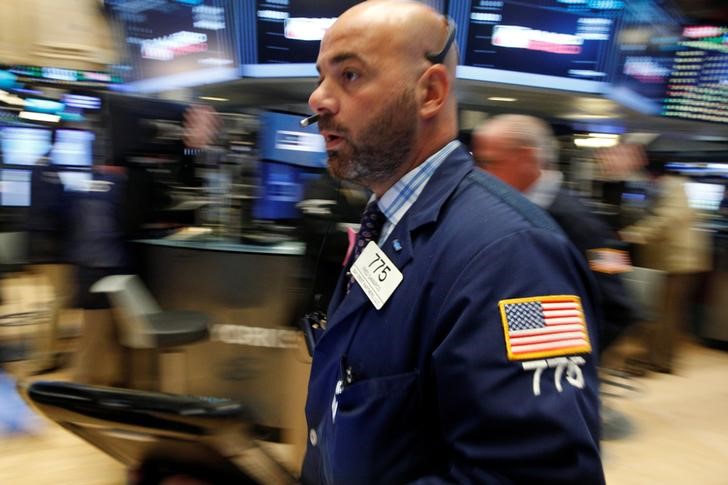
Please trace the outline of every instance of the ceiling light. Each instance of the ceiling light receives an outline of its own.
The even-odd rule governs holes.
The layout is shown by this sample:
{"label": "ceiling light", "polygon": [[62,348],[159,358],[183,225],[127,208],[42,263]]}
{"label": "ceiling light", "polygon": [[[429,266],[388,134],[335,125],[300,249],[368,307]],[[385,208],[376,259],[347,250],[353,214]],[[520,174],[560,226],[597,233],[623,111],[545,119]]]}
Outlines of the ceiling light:
{"label": "ceiling light", "polygon": [[560,118],[574,120],[583,120],[604,119],[608,119],[619,118],[622,116],[617,114],[609,115],[586,114],[576,113],[569,114],[565,114],[560,116]]}
{"label": "ceiling light", "polygon": [[201,96],[198,98],[202,100],[213,101],[224,102],[230,100],[227,98],[218,97],[208,96]]}
{"label": "ceiling light", "polygon": [[592,137],[587,138],[578,138],[574,139],[574,145],[579,147],[594,148],[600,148],[616,146],[618,143],[618,139],[614,138]]}
{"label": "ceiling light", "polygon": [[619,138],[619,134],[599,133],[595,133],[593,132],[588,134],[589,137],[598,138]]}
{"label": "ceiling light", "polygon": [[219,58],[206,58],[198,61],[200,64],[209,65],[216,65],[220,66],[225,65],[229,65],[234,63],[235,62],[229,59]]}
{"label": "ceiling light", "polygon": [[25,111],[21,111],[18,116],[21,118],[36,121],[41,121],[45,122],[56,123],[60,120],[60,116],[52,114],[33,112]]}
{"label": "ceiling light", "polygon": [[517,101],[517,98],[509,97],[488,97],[490,98],[486,98],[491,101],[508,102],[513,102]]}

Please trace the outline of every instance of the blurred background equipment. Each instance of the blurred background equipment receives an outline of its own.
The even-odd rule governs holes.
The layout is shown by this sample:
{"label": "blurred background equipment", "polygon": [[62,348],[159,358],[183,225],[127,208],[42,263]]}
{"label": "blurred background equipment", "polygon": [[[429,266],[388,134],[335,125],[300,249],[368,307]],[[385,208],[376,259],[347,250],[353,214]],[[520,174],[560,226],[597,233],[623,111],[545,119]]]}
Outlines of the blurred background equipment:
{"label": "blurred background equipment", "polygon": [[23,396],[44,414],[65,428],[92,443],[130,468],[129,483],[138,485],[162,483],[171,477],[196,480],[200,483],[231,484],[295,484],[295,478],[255,441],[256,436],[250,424],[252,418],[250,410],[231,400],[97,387],[61,382],[40,382],[19,386]]}
{"label": "blurred background equipment", "polygon": [[72,0],[64,4],[48,0],[3,0],[0,18],[0,64],[12,65],[47,66],[55,68],[89,70],[104,69],[117,61],[117,47],[114,43],[110,26],[99,2],[94,0]]}
{"label": "blurred background equipment", "polygon": [[112,68],[130,84],[131,88],[140,92],[154,92],[214,82],[228,81],[237,78],[238,55],[236,33],[236,2],[231,0],[183,1],[168,0],[164,1],[106,0],[103,5],[117,41],[116,46],[120,56],[119,62]]}

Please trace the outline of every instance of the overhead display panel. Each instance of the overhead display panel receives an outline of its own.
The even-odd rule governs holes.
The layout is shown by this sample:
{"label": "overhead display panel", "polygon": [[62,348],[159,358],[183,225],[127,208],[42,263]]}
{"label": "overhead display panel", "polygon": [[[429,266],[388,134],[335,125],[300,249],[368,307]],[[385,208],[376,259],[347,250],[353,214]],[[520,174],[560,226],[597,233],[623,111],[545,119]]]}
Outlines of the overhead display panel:
{"label": "overhead display panel", "polygon": [[[321,41],[326,30],[342,13],[363,0],[258,0],[247,2],[240,2],[240,40],[242,71],[243,77],[306,77],[317,76],[315,65]],[[445,0],[421,0],[440,12],[445,12]]]}
{"label": "overhead display panel", "polygon": [[474,0],[450,3],[450,13],[461,30],[458,39],[461,45],[462,63],[457,76],[462,78],[586,92],[601,92],[609,80],[609,74],[613,58],[612,43],[621,20],[624,4],[621,0],[517,0]]}
{"label": "overhead display panel", "polygon": [[273,0],[257,0],[258,7],[256,14],[258,62],[263,64],[276,63],[315,63],[318,53],[319,45],[324,33],[339,15],[362,0],[320,0],[315,2],[300,0],[292,0],[284,2]]}
{"label": "overhead display panel", "polygon": [[618,59],[608,95],[612,99],[643,114],[656,115],[660,113],[672,66],[676,51],[680,49],[679,44],[684,18],[678,10],[665,3],[651,0],[632,0],[626,3],[622,25],[615,42]]}
{"label": "overhead display panel", "polygon": [[683,30],[681,39],[679,43],[680,49],[676,54],[671,70],[662,109],[662,116],[713,122],[728,123],[728,27],[715,25],[701,25],[699,26],[686,26]]}
{"label": "overhead display panel", "polygon": [[121,78],[108,72],[100,71],[89,71],[43,66],[12,65],[7,70],[23,78],[28,78],[48,83],[73,84],[104,87],[109,84],[117,84],[123,82]]}
{"label": "overhead display panel", "polygon": [[125,60],[117,68],[118,72],[124,73],[126,80],[133,82],[132,87],[140,91],[151,91],[176,88],[232,79],[237,76],[238,60],[236,56],[233,0],[106,0],[105,4],[113,19],[117,22],[126,52]]}
{"label": "overhead display panel", "polygon": [[306,0],[257,0],[241,3],[241,51],[242,67],[241,72],[244,77],[307,77],[317,76],[315,65],[321,38],[328,27],[345,11],[363,0],[322,0],[314,2]]}

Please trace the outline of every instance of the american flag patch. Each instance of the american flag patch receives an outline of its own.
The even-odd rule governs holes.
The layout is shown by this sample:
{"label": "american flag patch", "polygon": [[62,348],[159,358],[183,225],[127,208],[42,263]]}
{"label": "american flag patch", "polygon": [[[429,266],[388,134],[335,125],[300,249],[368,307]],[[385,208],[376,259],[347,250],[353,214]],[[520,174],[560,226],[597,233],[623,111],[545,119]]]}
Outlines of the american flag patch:
{"label": "american flag patch", "polygon": [[594,271],[611,274],[623,273],[631,271],[632,267],[629,255],[626,251],[608,248],[592,249],[587,251],[587,256],[590,268]]}
{"label": "american flag patch", "polygon": [[499,304],[509,360],[522,360],[592,352],[580,299],[572,295],[555,295],[501,300]]}

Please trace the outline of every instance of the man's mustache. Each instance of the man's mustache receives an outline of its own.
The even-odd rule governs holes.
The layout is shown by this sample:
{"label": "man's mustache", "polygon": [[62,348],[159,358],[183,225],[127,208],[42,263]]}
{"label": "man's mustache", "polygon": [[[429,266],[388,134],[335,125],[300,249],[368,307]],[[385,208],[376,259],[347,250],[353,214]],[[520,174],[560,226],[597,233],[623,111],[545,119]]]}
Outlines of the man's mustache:
{"label": "man's mustache", "polygon": [[319,130],[321,131],[325,130],[334,132],[341,136],[342,135],[348,133],[348,130],[342,125],[337,123],[329,116],[323,115],[325,116],[321,116],[318,122]]}

